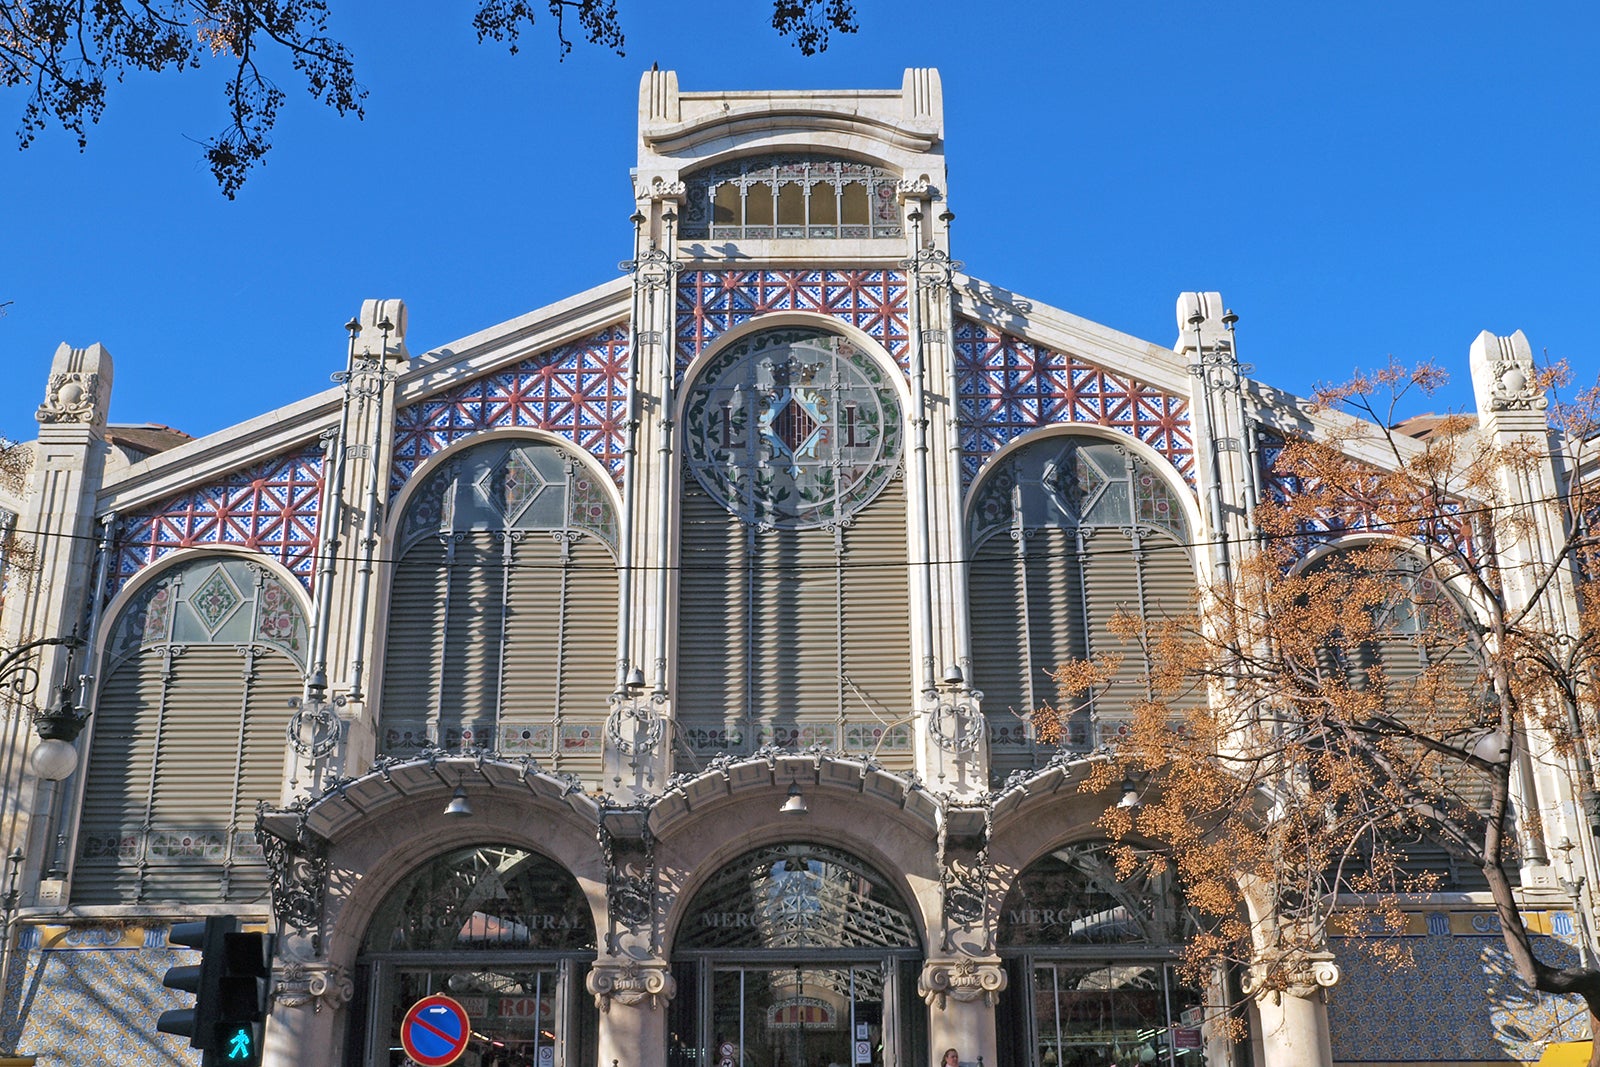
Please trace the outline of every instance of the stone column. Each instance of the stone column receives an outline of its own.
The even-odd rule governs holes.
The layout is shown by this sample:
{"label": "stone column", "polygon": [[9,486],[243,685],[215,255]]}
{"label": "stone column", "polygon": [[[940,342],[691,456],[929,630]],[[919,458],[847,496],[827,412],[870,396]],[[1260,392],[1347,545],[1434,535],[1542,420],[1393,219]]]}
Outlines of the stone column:
{"label": "stone column", "polygon": [[263,1046],[262,1067],[303,1067],[307,1064],[338,1062],[338,1044],[347,1024],[348,1005],[354,993],[353,981],[345,969],[328,964],[292,962],[279,968],[274,977],[273,1006],[267,1025]]}
{"label": "stone column", "polygon": [[1302,973],[1287,989],[1262,992],[1256,996],[1264,1067],[1333,1067],[1325,994],[1338,981],[1339,972],[1330,955],[1310,960]]}
{"label": "stone column", "polygon": [[918,991],[929,1007],[930,1057],[937,1058],[945,1048],[957,1048],[963,1067],[973,1064],[981,1057],[988,1066],[997,1063],[997,1035],[994,1010],[997,997],[1007,987],[1006,975],[998,956],[961,956],[929,959],[925,964],[918,981]]}
{"label": "stone column", "polygon": [[589,973],[586,984],[600,1011],[598,1042],[600,1067],[609,1067],[614,1061],[627,1067],[664,1067],[667,1041],[666,1014],[667,1004],[676,992],[674,980],[663,960],[611,956],[600,958]]}

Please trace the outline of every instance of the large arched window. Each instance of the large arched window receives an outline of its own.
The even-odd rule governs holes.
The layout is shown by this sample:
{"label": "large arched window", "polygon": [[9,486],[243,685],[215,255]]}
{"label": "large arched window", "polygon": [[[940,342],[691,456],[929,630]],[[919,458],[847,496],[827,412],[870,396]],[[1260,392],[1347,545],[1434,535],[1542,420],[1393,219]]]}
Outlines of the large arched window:
{"label": "large arched window", "polygon": [[975,683],[983,692],[990,737],[991,775],[998,781],[1017,769],[1030,769],[1057,750],[1057,742],[1040,743],[1027,716],[1035,710],[1058,703],[1052,674],[1063,662],[1114,654],[1123,657],[1113,683],[1060,710],[1063,720],[1059,746],[1085,751],[1113,739],[1135,703],[1144,698],[1148,665],[1139,648],[1112,634],[1111,619],[1120,609],[1151,617],[1192,612],[1196,586],[1184,508],[1171,485],[1130,449],[1118,443],[1080,437],[1051,436],[1021,448],[1002,459],[978,487],[969,527],[972,556],[969,585]]}
{"label": "large arched window", "polygon": [[608,491],[576,456],[552,444],[502,437],[458,452],[433,471],[408,502],[399,526],[382,689],[380,749],[403,756],[431,746],[454,750],[475,748],[537,757],[553,768],[595,778],[598,774],[607,701],[614,684],[617,615],[616,516]]}
{"label": "large arched window", "polygon": [[73,894],[75,903],[100,904],[174,900],[193,902],[261,899],[267,888],[267,871],[254,832],[255,803],[282,799],[289,700],[301,695],[307,626],[296,595],[263,565],[243,557],[193,559],[169,568],[135,595],[112,623],[94,715]]}
{"label": "large arched window", "polygon": [[910,768],[910,638],[901,411],[896,390],[876,360],[844,338],[816,329],[782,328],[746,336],[717,353],[687,392],[684,423],[685,461],[678,609],[676,710],[682,742],[678,752],[695,764],[723,752],[744,753],[761,746],[803,747],[815,744],[877,758],[886,765]]}
{"label": "large arched window", "polygon": [[[1311,625],[1321,623],[1318,606],[1337,602],[1345,607],[1325,625],[1313,668],[1329,691],[1347,690],[1377,699],[1374,714],[1456,749],[1469,750],[1489,729],[1485,703],[1493,697],[1482,658],[1481,641],[1468,608],[1448,590],[1425,560],[1395,545],[1382,543],[1334,551],[1316,560],[1295,579]],[[1408,741],[1379,722],[1381,767],[1369,767],[1359,751],[1348,755],[1380,789],[1389,780],[1401,781],[1408,792],[1426,797],[1456,825],[1476,837],[1489,806],[1489,777],[1438,749]],[[1422,877],[1416,885],[1455,890],[1479,890],[1485,885],[1478,865],[1454,855],[1428,821],[1392,822],[1378,832],[1400,867],[1399,877]],[[1343,869],[1347,878],[1358,879],[1367,869],[1375,842],[1367,839],[1356,842],[1361,853]]]}

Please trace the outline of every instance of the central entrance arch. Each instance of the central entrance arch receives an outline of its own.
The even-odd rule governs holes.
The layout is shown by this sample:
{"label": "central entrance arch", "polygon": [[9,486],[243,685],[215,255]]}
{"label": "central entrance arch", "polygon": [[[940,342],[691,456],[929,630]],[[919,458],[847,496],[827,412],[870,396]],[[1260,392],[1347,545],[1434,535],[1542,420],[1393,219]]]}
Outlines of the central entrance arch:
{"label": "central entrance arch", "polygon": [[915,990],[922,950],[913,913],[890,881],[862,859],[829,845],[788,841],[751,850],[731,861],[699,889],[678,929],[672,962],[678,990],[669,1022],[669,1063],[674,1067],[905,1067],[926,1062],[925,1012]]}
{"label": "central entrance arch", "polygon": [[444,993],[462,1004],[471,1020],[472,1039],[462,1063],[474,1067],[596,1067],[598,1015],[593,999],[584,993],[584,978],[595,957],[596,933],[588,901],[574,876],[551,858],[510,845],[486,844],[456,849],[433,858],[408,874],[383,900],[368,927],[358,962],[361,978],[347,1063],[371,1067],[401,1067],[410,1062],[402,1051],[399,1028],[407,1009],[425,996]]}

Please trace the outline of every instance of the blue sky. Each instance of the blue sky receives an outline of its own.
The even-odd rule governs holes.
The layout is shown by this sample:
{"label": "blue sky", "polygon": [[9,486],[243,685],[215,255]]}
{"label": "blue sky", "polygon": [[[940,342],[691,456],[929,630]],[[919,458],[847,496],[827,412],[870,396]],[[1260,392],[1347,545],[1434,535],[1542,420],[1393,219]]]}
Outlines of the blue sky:
{"label": "blue sky", "polygon": [[[310,100],[288,69],[277,76],[290,95],[272,153],[233,203],[220,197],[194,143],[222,126],[220,71],[133,78],[116,90],[83,155],[68,136],[48,132],[27,152],[0,146],[7,254],[0,258],[0,434],[27,440],[55,345],[104,343],[116,362],[112,418],[208,433],[324,388],[344,360],[344,324],[370,296],[407,300],[413,353],[432,348],[611,278],[629,251],[637,78],[653,62],[678,71],[683,90],[828,87],[898,88],[904,66],[939,66],[943,77],[955,254],[975,276],[1165,346],[1175,339],[1173,304],[1180,290],[1217,289],[1239,314],[1240,352],[1264,381],[1297,392],[1388,358],[1439,360],[1456,379],[1434,408],[1467,405],[1466,349],[1479,330],[1526,330],[1535,350],[1567,358],[1591,381],[1600,367],[1593,312],[1600,307],[1600,5],[1589,3],[1057,3],[996,5],[858,0],[861,33],[808,60],[770,31],[767,0],[703,0],[693,5],[619,0],[628,37],[626,58],[582,44],[561,64],[548,24],[533,31],[519,56],[472,40],[470,4],[332,2],[332,29],[353,48],[368,96],[366,121],[342,120]],[[21,98],[0,92],[0,123],[16,124]]]}

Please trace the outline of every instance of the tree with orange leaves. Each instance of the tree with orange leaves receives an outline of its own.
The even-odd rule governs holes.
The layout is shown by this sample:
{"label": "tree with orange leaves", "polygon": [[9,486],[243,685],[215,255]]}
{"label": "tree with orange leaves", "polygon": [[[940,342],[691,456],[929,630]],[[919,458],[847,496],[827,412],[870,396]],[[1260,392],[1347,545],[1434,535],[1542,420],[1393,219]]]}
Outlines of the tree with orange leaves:
{"label": "tree with orange leaves", "polygon": [[[1306,993],[1309,975],[1330,961],[1330,935],[1403,966],[1402,905],[1443,886],[1448,865],[1464,865],[1489,892],[1513,968],[1532,991],[1583,998],[1592,1028],[1600,1025],[1600,965],[1544,958],[1526,923],[1519,874],[1553,887],[1548,851],[1567,828],[1584,870],[1593,871],[1600,820],[1592,761],[1600,699],[1600,478],[1584,478],[1600,437],[1600,384],[1550,409],[1545,398],[1568,384],[1565,366],[1536,370],[1519,334],[1512,345],[1473,351],[1482,417],[1454,416],[1398,423],[1403,406],[1443,384],[1438,368],[1391,366],[1317,394],[1315,438],[1280,440],[1268,481],[1276,490],[1255,509],[1255,537],[1187,617],[1118,617],[1119,635],[1142,646],[1152,667],[1130,730],[1083,788],[1142,788],[1142,803],[1114,807],[1103,818],[1126,866],[1150,861],[1149,841],[1176,870],[1204,926],[1185,960],[1191,980],[1202,984],[1222,965],[1240,966],[1252,994]],[[1116,662],[1101,659],[1065,664],[1057,677],[1066,714],[1115,682]],[[1543,826],[1540,798],[1555,795],[1579,813],[1570,827]],[[1034,716],[1041,737],[1065,720],[1048,708]]]}

